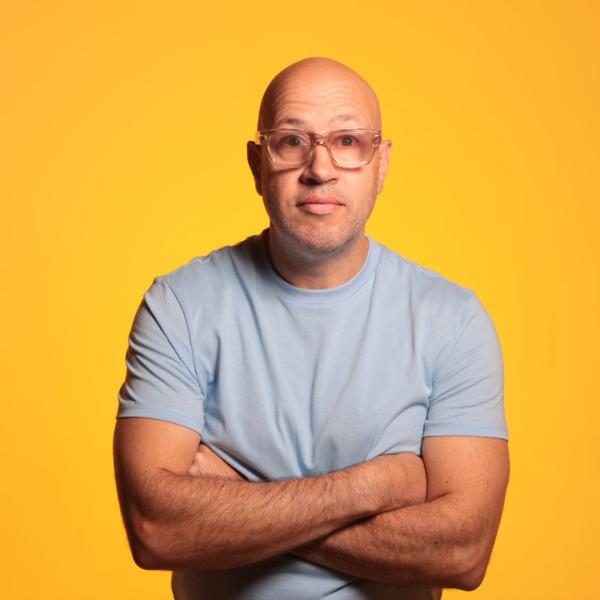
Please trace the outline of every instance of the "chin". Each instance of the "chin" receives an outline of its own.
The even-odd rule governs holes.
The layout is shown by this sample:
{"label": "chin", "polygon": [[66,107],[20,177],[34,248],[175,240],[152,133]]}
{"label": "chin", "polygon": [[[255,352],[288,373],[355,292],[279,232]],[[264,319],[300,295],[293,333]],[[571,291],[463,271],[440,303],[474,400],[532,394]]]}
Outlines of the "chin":
{"label": "chin", "polygon": [[352,242],[360,232],[360,227],[357,231],[345,230],[346,231],[332,230],[306,231],[288,230],[286,237],[295,246],[300,248],[306,253],[319,256],[330,255],[334,255],[346,248],[348,244]]}

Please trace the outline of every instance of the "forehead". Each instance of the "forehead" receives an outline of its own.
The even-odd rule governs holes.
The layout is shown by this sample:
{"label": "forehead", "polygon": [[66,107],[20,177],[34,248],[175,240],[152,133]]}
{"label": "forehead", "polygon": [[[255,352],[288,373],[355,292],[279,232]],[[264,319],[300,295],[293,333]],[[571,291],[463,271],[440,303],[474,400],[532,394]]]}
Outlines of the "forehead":
{"label": "forehead", "polygon": [[318,131],[324,131],[337,128],[359,128],[380,129],[380,118],[376,98],[360,81],[347,78],[298,78],[285,80],[273,90],[266,112],[268,126],[272,128],[285,127],[296,127]]}

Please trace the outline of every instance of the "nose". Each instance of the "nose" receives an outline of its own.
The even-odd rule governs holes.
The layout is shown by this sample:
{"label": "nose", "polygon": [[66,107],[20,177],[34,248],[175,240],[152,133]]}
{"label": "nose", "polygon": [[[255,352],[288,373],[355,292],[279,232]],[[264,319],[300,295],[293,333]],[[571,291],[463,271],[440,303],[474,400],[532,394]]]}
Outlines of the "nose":
{"label": "nose", "polygon": [[327,148],[322,141],[317,141],[313,150],[312,155],[301,174],[301,181],[308,185],[316,185],[338,179],[338,174],[335,166],[332,161]]}

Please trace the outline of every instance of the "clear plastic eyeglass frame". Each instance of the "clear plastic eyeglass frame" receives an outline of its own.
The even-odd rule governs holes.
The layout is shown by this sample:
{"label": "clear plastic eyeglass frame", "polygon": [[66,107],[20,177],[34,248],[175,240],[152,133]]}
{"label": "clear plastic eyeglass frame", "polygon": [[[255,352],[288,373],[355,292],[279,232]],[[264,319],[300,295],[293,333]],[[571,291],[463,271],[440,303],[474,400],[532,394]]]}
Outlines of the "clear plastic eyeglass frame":
{"label": "clear plastic eyeglass frame", "polygon": [[[321,145],[325,147],[333,164],[339,167],[349,169],[357,169],[370,163],[382,138],[380,130],[362,129],[345,129],[332,131],[322,134],[296,129],[282,129],[259,130],[256,134],[255,144],[266,147],[268,156],[272,163],[277,164],[291,168],[298,167],[306,164],[311,160],[317,145]],[[344,133],[371,133],[373,136],[371,140],[372,146],[371,153],[367,160],[362,161],[358,163],[346,163],[336,160],[329,146],[330,141],[333,135],[343,134]],[[309,136],[311,143],[311,148],[305,160],[295,163],[291,163],[279,160],[274,156],[269,143],[269,139],[272,134],[284,132],[305,136]]]}

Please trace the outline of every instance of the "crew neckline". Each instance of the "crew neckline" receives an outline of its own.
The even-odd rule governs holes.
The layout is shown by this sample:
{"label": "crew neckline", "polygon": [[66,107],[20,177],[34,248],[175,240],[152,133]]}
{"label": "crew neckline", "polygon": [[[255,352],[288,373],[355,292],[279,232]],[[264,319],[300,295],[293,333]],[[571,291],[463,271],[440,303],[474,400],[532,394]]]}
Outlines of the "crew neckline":
{"label": "crew neckline", "polygon": [[367,255],[359,271],[348,280],[341,285],[329,288],[312,289],[297,287],[287,282],[278,274],[273,265],[267,247],[266,235],[269,228],[265,228],[260,234],[256,236],[255,243],[260,261],[260,271],[268,282],[277,292],[281,296],[293,301],[309,305],[323,306],[324,303],[333,303],[348,298],[358,291],[373,275],[380,252],[379,244],[368,235],[367,237],[369,244]]}

